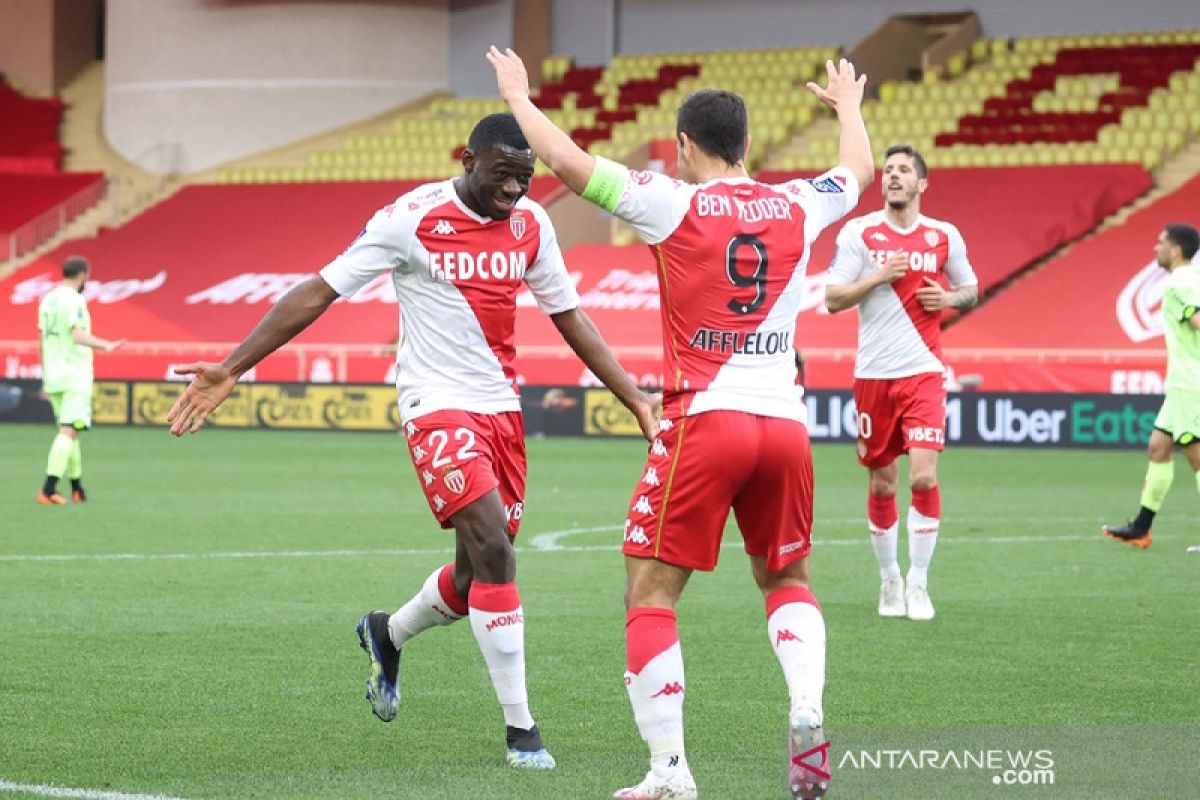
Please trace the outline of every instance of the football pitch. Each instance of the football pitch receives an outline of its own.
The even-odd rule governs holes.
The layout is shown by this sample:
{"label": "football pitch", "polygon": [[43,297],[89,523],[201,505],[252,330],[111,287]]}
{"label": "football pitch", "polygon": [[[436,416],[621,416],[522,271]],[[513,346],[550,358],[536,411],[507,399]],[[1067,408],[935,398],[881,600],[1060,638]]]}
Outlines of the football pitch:
{"label": "football pitch", "polygon": [[[162,430],[102,428],[88,433],[83,452],[91,503],[80,507],[36,506],[52,428],[8,424],[0,435],[0,798],[41,796],[215,798],[598,799],[643,777],[647,759],[625,697],[620,529],[645,448],[633,440],[534,439],[529,442],[530,482],[517,565],[526,616],[531,708],[560,767],[551,773],[520,773],[503,766],[503,720],[468,624],[430,630],[409,644],[401,662],[402,713],[387,726],[372,718],[363,694],[367,663],[353,629],[364,610],[398,608],[451,552],[452,539],[432,522],[400,440],[383,434],[208,431],[179,442]],[[827,620],[829,646],[825,714],[834,771],[829,798],[1194,798],[1200,795],[1200,557],[1184,550],[1200,541],[1200,499],[1182,459],[1150,549],[1143,551],[1102,538],[1101,521],[1124,521],[1135,508],[1145,462],[1141,452],[950,449],[942,459],[943,527],[929,582],[938,617],[927,624],[876,616],[878,573],[864,527],[866,480],[849,445],[816,448],[816,521],[810,572]],[[703,799],[752,800],[782,798],[786,688],[767,639],[763,607],[731,524],[718,570],[694,577],[678,611],[689,688],[685,710],[689,758]]]}

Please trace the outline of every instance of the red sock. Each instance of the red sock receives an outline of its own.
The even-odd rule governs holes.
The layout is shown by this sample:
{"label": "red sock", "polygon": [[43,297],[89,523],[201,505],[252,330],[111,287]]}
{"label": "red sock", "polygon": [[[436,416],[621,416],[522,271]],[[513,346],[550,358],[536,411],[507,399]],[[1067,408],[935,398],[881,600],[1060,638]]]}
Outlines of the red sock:
{"label": "red sock", "polygon": [[941,510],[940,501],[940,488],[936,485],[928,489],[912,489],[912,507],[919,513],[926,517],[933,519],[939,519]]}
{"label": "red sock", "polygon": [[468,601],[460,596],[454,587],[452,577],[454,564],[446,564],[438,575],[438,589],[442,599],[450,609],[461,616],[465,616],[469,613]]}
{"label": "red sock", "polygon": [[868,492],[868,519],[872,527],[881,530],[887,530],[898,522],[898,510],[894,495],[884,496]]}
{"label": "red sock", "polygon": [[638,675],[649,661],[679,641],[676,612],[672,609],[657,607],[636,607],[628,611],[626,630],[627,656],[627,671]]}

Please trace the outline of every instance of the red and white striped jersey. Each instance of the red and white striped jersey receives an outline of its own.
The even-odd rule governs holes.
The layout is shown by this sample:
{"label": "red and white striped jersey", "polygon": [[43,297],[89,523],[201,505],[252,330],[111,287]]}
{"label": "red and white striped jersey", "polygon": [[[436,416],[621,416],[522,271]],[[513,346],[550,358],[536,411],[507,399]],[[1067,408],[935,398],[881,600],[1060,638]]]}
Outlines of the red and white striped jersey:
{"label": "red and white striped jersey", "polygon": [[805,418],[801,387],[797,387],[793,342],[810,248],[820,231],[852,210],[858,199],[858,182],[850,171],[840,167],[817,178],[769,186],[748,178],[720,179],[699,185],[683,183],[658,173],[629,171],[611,213],[631,224],[650,246],[657,262],[664,349],[664,402],[669,412],[674,401],[685,415],[720,409],[801,420]]}
{"label": "red and white striped jersey", "polygon": [[930,372],[944,372],[940,339],[941,311],[925,311],[916,297],[917,290],[926,285],[925,277],[941,281],[944,274],[953,290],[978,282],[967,256],[965,243],[958,229],[950,223],[920,216],[910,229],[899,229],[887,220],[885,211],[880,210],[847,222],[838,236],[836,252],[828,273],[827,285],[837,285],[854,282],[879,269],[894,251],[906,251],[909,255],[910,264],[908,273],[893,283],[876,287],[858,304],[859,326],[855,377],[871,379],[899,378]]}
{"label": "red and white striped jersey", "polygon": [[483,413],[520,410],[514,367],[516,298],[523,285],[527,285],[543,313],[556,314],[578,307],[579,297],[564,264],[551,221],[540,205],[523,196],[507,221],[478,216],[461,202],[450,180],[418,187],[377,212],[349,248],[320,271],[322,278],[341,295],[350,296],[382,274],[390,274],[400,308],[401,331],[396,382],[402,419],[407,421],[437,410],[454,409]]}

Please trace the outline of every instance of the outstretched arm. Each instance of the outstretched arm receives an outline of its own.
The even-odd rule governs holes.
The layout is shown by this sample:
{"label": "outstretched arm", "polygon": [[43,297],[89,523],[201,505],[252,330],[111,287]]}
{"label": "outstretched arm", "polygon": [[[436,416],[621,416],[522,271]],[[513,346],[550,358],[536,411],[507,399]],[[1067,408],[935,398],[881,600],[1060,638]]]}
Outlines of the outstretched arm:
{"label": "outstretched arm", "polygon": [[105,352],[111,352],[119,348],[125,343],[125,339],[117,340],[106,340],[88,333],[77,327],[72,329],[71,334],[73,340],[77,343],[92,349],[101,350]]}
{"label": "outstretched arm", "polygon": [[534,105],[529,96],[529,85],[527,71],[520,57],[511,48],[501,52],[493,45],[486,56],[496,70],[499,93],[508,105],[535,153],[567,187],[577,194],[582,195],[595,168],[595,158],[581,148],[539,109]]}
{"label": "outstretched arm", "polygon": [[195,376],[167,414],[172,435],[179,436],[186,432],[197,433],[207,416],[220,405],[233,389],[238,378],[260,361],[297,335],[319,317],[340,296],[320,276],[314,275],[285,294],[235,350],[219,364],[199,362],[177,368],[175,374]]}
{"label": "outstretched arm", "polygon": [[553,315],[551,318],[564,339],[586,365],[636,417],[646,440],[653,440],[657,432],[658,419],[661,414],[661,397],[655,396],[651,397],[642,392],[619,364],[589,317],[579,308]]}
{"label": "outstretched arm", "polygon": [[842,58],[836,67],[830,59],[826,64],[828,78],[827,86],[823,88],[813,81],[806,85],[819,100],[836,112],[840,127],[839,164],[854,173],[859,183],[860,192],[873,181],[875,174],[872,149],[861,111],[866,75],[856,76],[853,64]]}

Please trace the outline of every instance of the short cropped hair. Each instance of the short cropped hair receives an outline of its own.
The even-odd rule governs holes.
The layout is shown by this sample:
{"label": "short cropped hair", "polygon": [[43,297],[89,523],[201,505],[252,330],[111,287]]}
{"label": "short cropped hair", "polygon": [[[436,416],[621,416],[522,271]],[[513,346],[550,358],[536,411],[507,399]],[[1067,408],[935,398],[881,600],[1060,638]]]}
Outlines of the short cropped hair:
{"label": "short cropped hair", "polygon": [[885,161],[893,155],[901,154],[909,156],[912,159],[916,173],[919,179],[926,179],[928,176],[928,170],[926,162],[920,152],[910,144],[901,143],[890,146],[885,153]]}
{"label": "short cropped hair", "polygon": [[730,165],[740,164],[744,158],[748,126],[748,117],[745,102],[738,94],[722,90],[707,89],[694,92],[678,109],[676,132],[685,134],[710,156],[718,157]]}
{"label": "short cropped hair", "polygon": [[1164,231],[1168,240],[1173,244],[1180,247],[1183,257],[1189,261],[1193,259],[1200,247],[1200,234],[1194,226],[1185,223],[1175,222],[1165,226]]}
{"label": "short cropped hair", "polygon": [[473,129],[468,140],[468,148],[475,153],[490,149],[498,145],[503,145],[518,150],[530,150],[530,146],[514,116],[509,113],[495,113],[482,118]]}
{"label": "short cropped hair", "polygon": [[74,278],[81,274],[90,272],[90,264],[87,259],[81,256],[70,256],[62,264],[62,277],[68,279]]}

